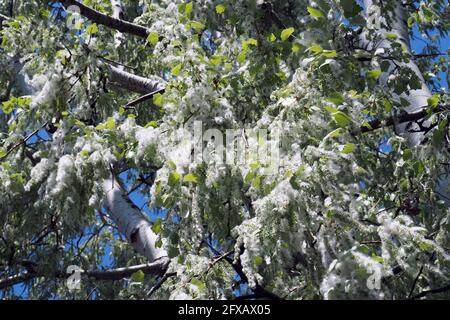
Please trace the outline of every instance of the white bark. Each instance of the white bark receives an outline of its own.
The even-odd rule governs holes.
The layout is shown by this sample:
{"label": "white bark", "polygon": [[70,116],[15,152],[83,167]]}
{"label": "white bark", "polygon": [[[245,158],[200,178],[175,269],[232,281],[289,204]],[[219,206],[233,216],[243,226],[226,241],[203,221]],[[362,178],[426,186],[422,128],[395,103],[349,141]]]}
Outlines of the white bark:
{"label": "white bark", "polygon": [[105,64],[109,71],[110,77],[109,76],[110,81],[116,84],[120,87],[127,90],[138,93],[147,94],[163,88],[164,86],[162,85],[163,81],[160,79],[152,79],[139,76],[129,73],[117,67],[113,66],[109,64]]}
{"label": "white bark", "polygon": [[168,256],[165,250],[156,247],[157,235],[152,231],[150,223],[140,210],[135,206],[131,202],[126,195],[117,181],[108,179],[103,181],[103,188],[106,195],[105,200],[105,205],[109,212],[111,218],[118,227],[120,232],[124,234],[133,247],[141,254],[147,258],[149,262],[153,262],[154,260]]}
{"label": "white bark", "polygon": [[[389,17],[382,17],[380,13],[380,5],[374,5],[373,0],[364,0],[365,5],[368,15],[368,20],[375,24],[381,24],[381,19],[388,18],[392,19],[389,29],[380,28],[380,32],[395,34],[398,40],[404,44],[408,53],[412,55],[407,22],[405,15],[404,5],[402,5],[402,1],[396,1],[395,11],[389,13]],[[404,110],[410,113],[417,112],[427,107],[427,100],[431,97],[431,93],[418,67],[412,59],[407,63],[405,63],[396,61],[397,64],[403,67],[407,67],[413,71],[418,77],[422,85],[422,88],[417,90],[411,90],[398,96],[394,94],[394,98],[397,100],[403,98],[408,101],[410,105]],[[396,126],[397,133],[404,134],[412,148],[417,145],[424,139],[424,133],[409,133],[405,132],[406,128],[409,126],[414,129],[418,129],[418,127],[411,123],[404,123]],[[391,46],[391,42],[387,40],[384,40],[377,44],[377,48],[383,48],[387,49]],[[391,61],[391,69],[380,77],[380,81],[386,83],[390,72],[394,68],[394,64]]]}
{"label": "white bark", "polygon": [[[417,112],[425,109],[428,104],[428,100],[432,95],[427,85],[426,84],[422,74],[415,62],[411,59],[408,64],[397,62],[400,66],[406,66],[412,70],[419,78],[423,88],[416,90],[410,90],[408,94],[402,94],[401,96],[397,96],[398,100],[401,97],[407,100],[411,104],[405,109],[409,113]],[[407,19],[402,1],[397,1],[395,9],[391,14],[393,21],[390,30],[381,30],[387,33],[393,33],[397,35],[398,39],[405,44],[408,52],[411,53],[411,47],[407,23]],[[410,127],[417,130],[417,125],[412,125],[408,122],[397,125],[396,129],[398,133],[403,133],[411,148],[412,147],[419,145],[425,136],[422,132],[413,133],[405,132],[407,127],[412,126]],[[438,180],[437,186],[435,191],[441,199],[445,201],[447,206],[450,206],[450,192],[449,188],[450,184],[450,174],[446,173],[441,176]],[[379,10],[379,6],[374,5],[372,0],[364,0],[365,5],[368,15],[368,19],[372,19],[378,15],[371,18],[369,13],[373,10]],[[380,48],[387,48],[390,46],[390,42],[385,40],[377,46]],[[383,76],[387,78],[388,74]],[[426,121],[424,125],[428,125]]]}
{"label": "white bark", "polygon": [[[123,12],[122,1],[120,0],[111,0],[112,12],[113,12],[112,17],[118,19],[123,19]],[[114,42],[116,47],[119,47],[124,39],[124,36],[121,32],[117,31],[114,36]]]}
{"label": "white bark", "polygon": [[[103,270],[85,271],[84,270],[80,272],[80,276],[102,281],[103,280],[110,281],[119,280],[131,277],[133,273],[141,271],[145,274],[154,275],[160,275],[166,271],[169,263],[169,259],[160,259],[152,263],[148,263],[120,268]],[[0,279],[0,290],[3,290],[17,284],[32,280],[37,277],[46,276],[45,274],[41,274],[33,270],[27,270],[25,272],[2,279]],[[54,272],[54,277],[65,279],[69,277],[69,273],[61,271]],[[37,267],[36,263],[33,267]]]}
{"label": "white bark", "polygon": [[[149,262],[153,262],[158,259],[161,263],[161,266],[166,266],[169,260],[166,251],[156,247],[157,235],[152,231],[150,222],[146,218],[142,212],[129,200],[127,195],[116,180],[107,179],[103,181],[103,187],[106,197],[105,204],[109,211],[113,221],[117,226],[120,232],[124,234],[136,251],[146,257]],[[32,96],[36,94],[35,89],[29,85],[29,79],[27,75],[22,72],[23,65],[19,59],[12,58],[13,67],[15,72],[17,85],[21,88],[23,94]],[[136,82],[131,86],[138,86],[147,92],[151,91],[156,84],[148,79],[132,75],[110,65],[111,70],[118,70],[111,73],[116,75],[116,80],[118,77],[125,82],[128,77]]]}
{"label": "white bark", "polygon": [[98,24],[103,25],[121,32],[135,35],[143,38],[147,38],[149,30],[145,27],[119,19],[110,16],[102,13],[89,7],[85,5],[81,2],[76,0],[60,0],[65,6],[67,8],[71,6],[76,6],[79,10],[81,15],[94,22]]}
{"label": "white bark", "polygon": [[121,0],[110,0],[111,3],[113,14],[112,16],[117,19],[123,19],[123,15],[122,2]]}

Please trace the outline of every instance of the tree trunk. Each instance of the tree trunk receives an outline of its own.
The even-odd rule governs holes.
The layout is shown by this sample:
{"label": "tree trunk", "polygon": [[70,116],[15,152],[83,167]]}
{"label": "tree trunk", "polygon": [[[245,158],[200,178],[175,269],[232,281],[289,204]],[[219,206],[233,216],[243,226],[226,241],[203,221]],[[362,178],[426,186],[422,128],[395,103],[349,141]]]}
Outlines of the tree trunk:
{"label": "tree trunk", "polygon": [[[408,53],[411,54],[411,49],[408,26],[404,8],[401,1],[396,1],[395,10],[389,13],[381,12],[381,5],[374,5],[372,0],[364,0],[368,21],[374,20],[372,23],[380,23],[381,18],[392,19],[389,29],[385,29],[380,26],[380,31],[383,33],[395,34],[398,40],[404,44]],[[410,105],[405,109],[409,114],[423,110],[428,104],[427,100],[431,97],[431,93],[418,67],[412,59],[407,63],[395,61],[397,65],[411,69],[418,77],[422,86],[419,90],[409,90],[408,94],[404,93],[400,95],[393,94],[394,98],[398,101],[402,98],[408,101]],[[395,127],[398,134],[403,134],[408,141],[411,147],[418,145],[424,138],[424,133],[411,133],[405,132],[407,128],[418,129],[416,124],[410,122],[399,124]],[[386,83],[390,72],[394,69],[394,62],[390,62],[391,66],[388,71],[379,78],[382,83]],[[386,39],[377,44],[377,48],[382,48],[387,49],[391,46],[391,42]]]}
{"label": "tree trunk", "polygon": [[167,252],[164,250],[156,247],[157,235],[151,230],[151,225],[147,219],[143,214],[127,197],[119,184],[116,180],[109,179],[103,181],[103,188],[106,195],[105,200],[105,206],[108,210],[111,218],[118,227],[120,232],[124,234],[130,243],[135,249],[139,253],[146,257],[149,262],[152,262],[160,258],[167,257]]}
{"label": "tree trunk", "polygon": [[[148,262],[153,262],[158,259],[161,261],[161,266],[167,266],[169,259],[165,250],[156,247],[157,235],[152,231],[150,223],[141,211],[129,200],[127,195],[118,182],[114,179],[107,179],[102,183],[105,194],[105,205],[109,212],[111,218],[118,228],[126,237],[135,250],[147,258]],[[112,72],[112,77],[118,79],[125,83],[127,79],[131,79],[129,84],[134,87],[137,86],[142,90],[148,93],[156,84],[148,79],[130,74],[110,65]],[[12,58],[14,71],[16,78],[15,80],[24,95],[34,95],[33,89],[27,82],[28,79],[22,71],[23,64],[16,58]]]}
{"label": "tree trunk", "polygon": [[[432,94],[425,82],[423,76],[415,62],[411,59],[408,63],[395,62],[399,65],[409,67],[418,77],[423,88],[416,90],[410,90],[408,95],[404,94],[398,96],[394,94],[395,99],[405,98],[410,104],[406,109],[409,114],[423,111],[428,105],[428,100]],[[394,11],[388,14],[393,21],[389,30],[380,29],[386,33],[392,33],[397,35],[398,40],[404,43],[408,52],[411,53],[411,47],[407,23],[404,6],[401,1],[397,1]],[[404,135],[411,147],[419,145],[426,135],[422,132],[415,132],[413,133],[407,132],[406,128],[417,129],[417,125],[412,122],[404,122],[396,125],[396,132]],[[450,174],[443,174],[438,180],[436,190],[439,197],[446,202],[447,206],[450,206]],[[380,5],[373,5],[373,0],[364,0],[368,20],[374,18],[379,20],[378,16],[370,17],[371,10],[380,10]],[[384,40],[376,47],[381,48],[388,48],[390,44],[389,40]],[[386,82],[389,73],[383,75]],[[394,64],[391,61],[391,70]],[[423,124],[427,125],[427,121]]]}
{"label": "tree trunk", "polygon": [[[120,0],[111,0],[112,12],[112,17],[117,19],[124,20],[124,16],[123,12],[122,1]],[[116,47],[119,47],[122,43],[124,39],[124,35],[119,31],[117,31],[114,36],[114,42]]]}

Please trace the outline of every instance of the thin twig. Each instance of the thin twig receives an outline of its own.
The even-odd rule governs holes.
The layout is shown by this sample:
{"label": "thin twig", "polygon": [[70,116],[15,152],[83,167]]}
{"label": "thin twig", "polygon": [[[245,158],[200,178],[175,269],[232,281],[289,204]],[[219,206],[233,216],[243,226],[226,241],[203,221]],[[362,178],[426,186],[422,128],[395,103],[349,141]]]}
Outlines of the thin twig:
{"label": "thin twig", "polygon": [[409,299],[411,298],[415,288],[418,280],[423,271],[424,267],[424,265],[422,265],[418,273],[413,282],[413,284],[411,288],[410,292],[408,296],[408,300]]}
{"label": "thin twig", "polygon": [[129,102],[125,105],[125,108],[130,108],[138,104],[148,100],[152,98],[156,94],[164,92],[165,90],[166,89],[162,88],[149,93],[134,100]]}
{"label": "thin twig", "polygon": [[446,285],[446,286],[435,289],[425,290],[418,294],[410,298],[412,299],[412,300],[424,297],[430,294],[442,293],[445,292],[450,291],[450,284]]}
{"label": "thin twig", "polygon": [[177,275],[176,271],[171,273],[167,273],[151,288],[148,292],[148,297],[149,297],[155,292],[163,285],[165,281],[171,277],[173,277]]}
{"label": "thin twig", "polygon": [[38,129],[37,129],[31,133],[26,137],[7,150],[6,154],[4,156],[0,157],[0,161],[2,161],[8,157],[13,151],[25,143],[34,136],[41,130],[47,126],[48,122],[47,122],[43,125]]}

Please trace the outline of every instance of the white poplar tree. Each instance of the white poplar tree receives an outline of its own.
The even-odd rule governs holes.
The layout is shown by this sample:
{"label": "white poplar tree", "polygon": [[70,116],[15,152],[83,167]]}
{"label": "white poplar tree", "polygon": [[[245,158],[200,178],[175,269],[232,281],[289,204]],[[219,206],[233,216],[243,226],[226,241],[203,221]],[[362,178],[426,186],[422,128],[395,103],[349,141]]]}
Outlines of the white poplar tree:
{"label": "white poplar tree", "polygon": [[[154,0],[24,1],[0,0],[0,103],[0,298],[13,298],[22,287],[27,298],[132,299],[389,299],[448,298],[450,292],[449,129],[448,81],[448,50],[442,50],[450,28],[449,1],[349,0],[212,0],[184,1]],[[67,285],[69,266],[80,266],[80,290]],[[425,42],[422,52],[413,51],[412,42]],[[160,215],[151,220],[141,203]],[[234,147],[246,153],[233,155]]]}

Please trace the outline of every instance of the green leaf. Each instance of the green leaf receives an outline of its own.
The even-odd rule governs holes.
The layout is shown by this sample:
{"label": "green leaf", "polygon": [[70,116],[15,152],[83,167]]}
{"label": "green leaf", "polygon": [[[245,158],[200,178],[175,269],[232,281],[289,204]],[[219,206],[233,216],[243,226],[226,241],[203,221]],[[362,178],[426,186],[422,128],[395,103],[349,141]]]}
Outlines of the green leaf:
{"label": "green leaf", "polygon": [[441,148],[443,145],[443,144],[445,137],[445,128],[447,124],[447,120],[445,119],[440,121],[438,126],[437,130],[434,130],[432,141],[433,146],[437,148]]}
{"label": "green leaf", "polygon": [[206,288],[206,284],[202,281],[197,278],[193,278],[191,281],[191,283],[198,287],[200,291],[205,291]]}
{"label": "green leaf", "polygon": [[286,41],[294,32],[296,30],[292,27],[282,30],[280,37],[282,41]]}
{"label": "green leaf", "polygon": [[388,39],[394,40],[398,38],[398,36],[396,34],[392,33],[387,33],[386,36]]}
{"label": "green leaf", "polygon": [[409,85],[410,89],[415,90],[421,89],[422,87],[422,83],[419,77],[414,74],[414,76],[413,74],[409,80]]}
{"label": "green leaf", "polygon": [[425,242],[421,242],[419,245],[419,247],[422,251],[431,252],[432,252],[433,248],[433,246],[429,243]]}
{"label": "green leaf", "polygon": [[237,56],[237,60],[240,64],[241,63],[245,62],[246,58],[246,51],[244,50]]}
{"label": "green leaf", "polygon": [[6,156],[7,152],[4,148],[0,148],[0,158],[2,158]]}
{"label": "green leaf", "polygon": [[320,45],[314,44],[316,45],[313,45],[306,50],[309,51],[310,51],[316,54],[320,54],[323,50],[323,49]]}
{"label": "green leaf", "polygon": [[311,16],[317,18],[324,17],[324,13],[320,10],[316,8],[311,7],[307,7],[307,10]]}
{"label": "green leaf", "polygon": [[425,167],[422,161],[418,160],[419,161],[415,161],[413,165],[414,170],[417,175],[418,175],[424,172],[425,171]]}
{"label": "green leaf", "polygon": [[109,130],[113,130],[114,129],[116,125],[115,121],[112,117],[108,117],[107,121],[105,125],[105,128]]}
{"label": "green leaf", "polygon": [[370,251],[368,246],[364,245],[359,245],[361,246],[358,246],[357,250],[365,254],[369,254],[369,250]]}
{"label": "green leaf", "polygon": [[324,109],[329,112],[333,114],[339,111],[338,110],[338,109],[335,108],[330,106],[325,106]]}
{"label": "green leaf", "polygon": [[80,155],[84,157],[88,157],[89,155],[89,151],[85,150],[82,150],[80,153]]}
{"label": "green leaf", "polygon": [[274,33],[271,33],[269,37],[269,41],[272,42],[276,41],[277,38],[276,37]]}
{"label": "green leaf", "polygon": [[251,171],[249,171],[244,178],[244,181],[247,183],[251,181],[254,177],[254,173]]}
{"label": "green leaf", "polygon": [[261,176],[256,176],[252,182],[252,187],[256,189],[259,189],[261,185]]}
{"label": "green leaf", "polygon": [[8,38],[6,34],[4,35],[3,36],[2,42],[1,44],[1,48],[6,48],[6,47],[8,43]]}
{"label": "green leaf", "polygon": [[403,151],[403,155],[402,155],[404,160],[406,161],[412,158],[413,156],[412,150],[408,149],[406,149]]}
{"label": "green leaf", "polygon": [[281,81],[285,81],[287,78],[286,74],[282,71],[280,71],[274,74],[278,75],[277,76]]}
{"label": "green leaf", "polygon": [[336,92],[333,92],[327,99],[327,100],[337,105],[340,105],[344,103],[344,98],[340,93]]}
{"label": "green leaf", "polygon": [[78,20],[75,24],[74,28],[76,29],[74,30],[81,30],[83,28],[83,24],[82,20]]}
{"label": "green leaf", "polygon": [[193,2],[190,2],[186,4],[185,10],[185,14],[188,16],[190,15],[193,9]]}
{"label": "green leaf", "polygon": [[210,57],[209,60],[211,63],[212,64],[215,66],[219,65],[221,63],[222,59],[220,56],[214,55]]}
{"label": "green leaf", "polygon": [[178,12],[180,13],[184,13],[186,8],[186,3],[181,3],[179,4],[178,5]]}
{"label": "green leaf", "polygon": [[343,129],[342,128],[338,128],[332,131],[328,134],[325,136],[324,140],[330,138],[335,138],[341,136],[343,132]]}
{"label": "green leaf", "polygon": [[196,21],[192,21],[191,23],[191,27],[197,31],[197,32],[201,32],[204,28],[205,30],[205,25],[203,23]]}
{"label": "green leaf", "polygon": [[97,24],[95,23],[92,24],[86,27],[86,32],[89,34],[93,35],[97,33],[98,33],[99,30]]}
{"label": "green leaf", "polygon": [[339,127],[343,128],[347,126],[347,125],[351,123],[351,118],[346,114],[343,112],[339,111],[333,114],[334,118],[334,119]]}
{"label": "green leaf", "polygon": [[168,184],[172,187],[178,184],[179,184],[181,178],[181,174],[175,171],[174,171],[169,174]]}
{"label": "green leaf", "polygon": [[147,123],[144,128],[148,128],[151,127],[156,128],[158,127],[158,123],[155,121],[151,121]]}
{"label": "green leaf", "polygon": [[351,143],[349,143],[344,145],[341,151],[341,153],[345,154],[349,154],[353,152],[356,148],[356,145]]}
{"label": "green leaf", "polygon": [[334,50],[323,50],[321,54],[321,55],[326,57],[331,58],[337,57],[337,52]]}
{"label": "green leaf", "polygon": [[140,270],[136,272],[131,275],[131,280],[134,282],[138,282],[142,283],[144,281],[145,277],[144,271]]}
{"label": "green leaf", "polygon": [[2,103],[2,109],[3,113],[8,114],[9,114],[13,111],[14,107],[14,103],[11,101],[7,101]]}
{"label": "green leaf", "polygon": [[390,112],[392,109],[392,104],[388,99],[384,99],[383,104],[384,107],[386,112]]}
{"label": "green leaf", "polygon": [[252,170],[255,170],[261,167],[261,163],[260,161],[256,161],[254,162],[249,165]]}
{"label": "green leaf", "polygon": [[153,96],[153,102],[156,106],[161,107],[164,105],[163,99],[163,95],[159,93],[158,93]]}
{"label": "green leaf", "polygon": [[182,66],[182,64],[179,64],[177,65],[171,69],[171,73],[175,76],[179,76],[181,72]]}
{"label": "green leaf", "polygon": [[149,43],[151,43],[153,46],[157,44],[159,40],[159,33],[157,31],[153,31],[149,33],[148,39]]}
{"label": "green leaf", "polygon": [[244,40],[242,43],[242,46],[244,50],[248,49],[249,47],[249,45],[257,46],[258,45],[258,41],[256,39],[250,38],[248,40]]}
{"label": "green leaf", "polygon": [[260,256],[255,256],[254,258],[254,262],[256,266],[258,266],[262,265],[263,261],[263,258]]}
{"label": "green leaf", "polygon": [[176,164],[172,161],[170,160],[166,162],[167,167],[172,170],[175,171],[176,169]]}
{"label": "green leaf", "polygon": [[155,234],[159,234],[161,232],[162,226],[162,220],[161,218],[157,218],[155,222],[154,222],[152,226],[152,230]]}
{"label": "green leaf", "polygon": [[379,77],[381,74],[381,70],[377,69],[373,69],[375,70],[372,70],[368,72],[367,72],[366,76],[368,77],[366,78],[375,78],[375,79]]}
{"label": "green leaf", "polygon": [[188,182],[197,183],[198,181],[196,175],[192,174],[194,173],[190,173],[185,176],[184,176],[183,180],[184,182]]}
{"label": "green leaf", "polygon": [[434,108],[438,106],[440,98],[440,95],[438,94],[434,94],[432,97],[428,98],[427,103],[428,101],[428,106],[432,108]]}
{"label": "green leaf", "polygon": [[179,256],[180,253],[178,248],[177,247],[171,246],[170,248],[169,246],[169,250],[168,252],[169,258],[174,258],[178,256]]}
{"label": "green leaf", "polygon": [[[12,167],[12,165],[8,162],[4,162],[1,164],[5,171],[9,171]],[[1,156],[1,148],[0,150],[0,158],[4,157],[5,156]]]}
{"label": "green leaf", "polygon": [[215,9],[216,11],[216,13],[221,14],[223,14],[224,13],[226,8],[225,7],[223,4],[218,4]]}
{"label": "green leaf", "polygon": [[302,47],[302,45],[298,43],[293,43],[292,48],[293,49],[291,49],[293,53],[297,53],[300,52],[300,51]]}

